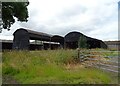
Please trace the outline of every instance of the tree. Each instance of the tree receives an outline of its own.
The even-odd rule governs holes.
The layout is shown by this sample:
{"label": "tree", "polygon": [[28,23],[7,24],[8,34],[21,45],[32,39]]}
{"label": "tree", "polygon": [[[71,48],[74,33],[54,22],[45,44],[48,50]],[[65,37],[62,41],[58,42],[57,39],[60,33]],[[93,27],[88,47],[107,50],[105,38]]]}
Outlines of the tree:
{"label": "tree", "polygon": [[12,27],[10,26],[15,23],[15,16],[17,19],[17,21],[25,22],[29,21],[26,19],[30,16],[28,16],[28,11],[27,7],[29,4],[29,2],[2,2],[2,27],[5,29],[11,30],[8,28]]}
{"label": "tree", "polygon": [[81,35],[78,42],[78,47],[81,48],[88,48],[89,47],[87,43],[87,40],[85,36]]}

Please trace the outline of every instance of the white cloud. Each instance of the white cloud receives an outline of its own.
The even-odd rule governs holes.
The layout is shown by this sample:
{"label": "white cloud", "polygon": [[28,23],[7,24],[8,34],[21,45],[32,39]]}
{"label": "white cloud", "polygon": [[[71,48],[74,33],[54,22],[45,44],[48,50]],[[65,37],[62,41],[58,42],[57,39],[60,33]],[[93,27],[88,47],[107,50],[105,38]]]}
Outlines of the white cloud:
{"label": "white cloud", "polygon": [[63,36],[69,32],[74,30],[77,31],[81,32],[86,35],[89,36],[103,40],[117,40],[118,38],[118,24],[117,26],[118,18],[118,0],[28,0],[30,1],[30,5],[28,6],[29,12],[29,20],[27,23],[23,23],[17,22],[11,27],[11,31],[8,32],[8,31],[3,30],[3,32],[0,37],[3,36],[8,35],[12,36],[12,33],[18,28],[23,27],[42,32],[44,32],[52,34],[58,34]]}

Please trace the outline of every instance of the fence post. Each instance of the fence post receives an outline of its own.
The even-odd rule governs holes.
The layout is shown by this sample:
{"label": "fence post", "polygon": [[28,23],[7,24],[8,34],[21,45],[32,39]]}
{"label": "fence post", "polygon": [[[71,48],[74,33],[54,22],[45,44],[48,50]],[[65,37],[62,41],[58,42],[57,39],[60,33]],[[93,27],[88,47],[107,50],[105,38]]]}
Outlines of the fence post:
{"label": "fence post", "polygon": [[79,57],[79,48],[77,49],[78,53],[78,59]]}
{"label": "fence post", "polygon": [[80,53],[80,49],[79,48],[77,49],[78,53],[78,60],[79,58],[81,63]]}
{"label": "fence post", "polygon": [[98,60],[98,66],[100,70],[100,56]]}
{"label": "fence post", "polygon": [[82,58],[80,57],[80,53],[81,51],[79,47],[78,49],[78,58],[80,61],[81,62],[82,62]]}

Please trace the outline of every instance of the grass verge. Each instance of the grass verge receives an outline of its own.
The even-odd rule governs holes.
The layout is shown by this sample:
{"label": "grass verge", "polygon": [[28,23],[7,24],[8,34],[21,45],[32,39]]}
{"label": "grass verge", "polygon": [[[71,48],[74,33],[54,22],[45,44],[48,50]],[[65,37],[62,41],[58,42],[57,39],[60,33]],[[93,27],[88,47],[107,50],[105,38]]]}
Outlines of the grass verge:
{"label": "grass verge", "polygon": [[110,74],[95,68],[85,68],[78,62],[77,55],[77,51],[75,50],[44,50],[40,51],[15,51],[3,52],[3,61],[2,65],[3,71],[3,77],[7,75],[7,76],[11,76],[13,77],[19,82],[23,84],[108,84],[112,83],[115,84],[117,80],[116,79],[113,81],[114,76],[113,78]]}

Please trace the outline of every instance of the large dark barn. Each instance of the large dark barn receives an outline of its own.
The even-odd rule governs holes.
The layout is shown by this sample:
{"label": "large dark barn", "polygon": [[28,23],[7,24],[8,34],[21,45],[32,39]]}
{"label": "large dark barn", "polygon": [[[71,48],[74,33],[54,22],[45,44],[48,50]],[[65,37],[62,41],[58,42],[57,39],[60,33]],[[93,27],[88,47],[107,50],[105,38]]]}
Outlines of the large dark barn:
{"label": "large dark barn", "polygon": [[21,29],[17,29],[13,34],[14,35],[13,44],[13,49],[30,49],[30,47],[34,49],[34,47],[39,46],[39,48],[37,47],[39,50],[41,46],[42,45],[34,45],[33,48],[31,44],[30,46],[30,40],[36,40],[45,41],[50,42],[48,43],[44,43],[43,47],[45,47],[43,49],[53,48],[53,50],[55,46],[55,48],[60,46],[58,44],[49,43],[51,42],[58,42],[62,44],[60,45],[63,45],[63,41],[61,36],[55,36],[48,34],[40,32],[38,32],[26,29],[20,28]]}
{"label": "large dark barn", "polygon": [[[91,49],[92,48],[107,48],[107,46],[103,41],[93,38],[86,36],[83,34],[79,32],[71,32],[66,35],[64,36],[66,37],[64,37],[57,35],[52,35],[40,32],[38,32],[34,31],[21,28],[17,30],[12,34],[14,35],[13,44],[13,49],[33,49],[31,50],[36,49],[53,49],[64,48],[75,49],[79,47],[79,43],[82,36],[83,37],[86,39],[87,48]],[[30,40],[38,40],[44,43],[41,44],[30,44]]]}
{"label": "large dark barn", "polygon": [[74,49],[78,48],[78,41],[81,35],[82,37],[83,34],[79,32],[71,32],[69,33],[66,35],[65,35],[64,39],[65,43],[64,41],[65,45],[64,43],[65,47],[66,48]]}
{"label": "large dark barn", "polygon": [[86,36],[79,32],[72,32],[68,33],[66,36],[65,34],[64,40],[65,38],[64,42],[65,41],[64,43],[66,44],[64,44],[66,48],[74,49],[78,48],[78,44],[81,36],[85,37],[86,39],[86,44],[89,46],[87,47],[91,49],[92,48],[107,48],[107,46],[103,41],[89,37]]}

